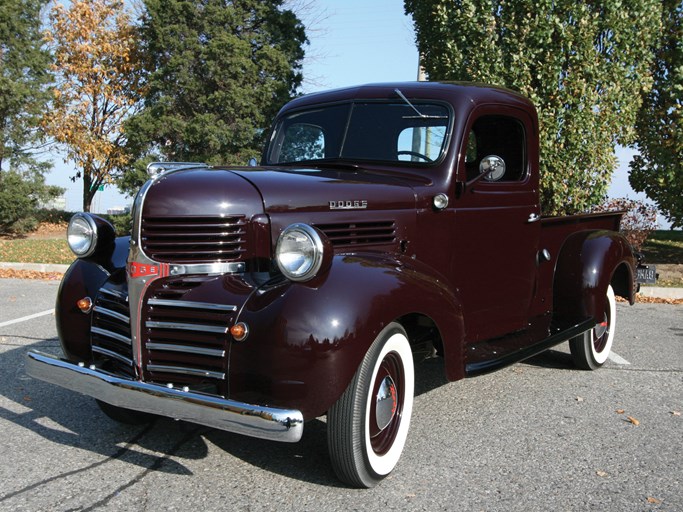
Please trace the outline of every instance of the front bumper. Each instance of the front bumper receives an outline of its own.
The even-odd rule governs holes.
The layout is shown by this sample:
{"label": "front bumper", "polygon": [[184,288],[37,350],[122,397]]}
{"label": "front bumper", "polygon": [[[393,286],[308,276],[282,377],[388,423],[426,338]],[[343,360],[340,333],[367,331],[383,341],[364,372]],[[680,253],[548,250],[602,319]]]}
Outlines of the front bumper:
{"label": "front bumper", "polygon": [[298,442],[303,434],[303,417],[300,411],[253,405],[194,392],[123,378],[103,371],[72,363],[38,351],[29,351],[26,364],[26,372],[33,377],[87,395],[116,406],[150,413],[200,424],[218,429],[259,438],[284,442]]}

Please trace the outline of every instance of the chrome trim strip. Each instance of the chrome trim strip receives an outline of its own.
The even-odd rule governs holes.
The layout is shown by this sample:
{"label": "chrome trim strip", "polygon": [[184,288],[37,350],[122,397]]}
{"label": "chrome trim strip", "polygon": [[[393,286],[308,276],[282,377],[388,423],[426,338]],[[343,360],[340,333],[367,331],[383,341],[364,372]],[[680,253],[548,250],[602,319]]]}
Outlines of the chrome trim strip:
{"label": "chrome trim strip", "polygon": [[116,352],[103,348],[99,346],[94,345],[91,347],[92,351],[118,360],[127,364],[132,365],[133,361],[130,359]]}
{"label": "chrome trim strip", "polygon": [[193,324],[174,322],[146,321],[145,326],[149,328],[155,328],[168,329],[181,330],[205,332],[224,334],[228,333],[228,327],[223,327],[197,324]]}
{"label": "chrome trim strip", "polygon": [[170,275],[172,276],[190,274],[204,274],[208,275],[215,274],[238,273],[245,272],[246,266],[244,262],[224,262],[222,263],[213,263],[191,264],[182,265],[176,264],[170,264]]}
{"label": "chrome trim strip", "polygon": [[212,303],[166,299],[151,298],[147,301],[148,305],[174,307],[194,309],[200,309],[233,312],[237,311],[237,306]]}
{"label": "chrome trim strip", "polygon": [[127,345],[131,345],[131,339],[123,335],[107,330],[95,326],[91,327],[91,332],[120,341],[127,344]]}
{"label": "chrome trim strip", "polygon": [[98,399],[117,406],[192,422],[227,431],[259,438],[285,442],[298,442],[301,438],[304,426],[302,413],[294,409],[283,409],[244,403],[194,392],[186,392],[179,389],[170,389],[164,386],[126,379],[98,370],[92,370],[37,351],[28,351],[25,371],[31,376]]}
{"label": "chrome trim strip", "polygon": [[200,355],[204,355],[221,358],[225,356],[225,350],[182,345],[177,345],[152,342],[147,342],[145,346],[150,350],[155,350],[176,352]]}
{"label": "chrome trim strip", "polygon": [[103,293],[123,300],[128,301],[128,295],[125,293],[119,291],[106,288],[100,288],[98,293]]}
{"label": "chrome trim strip", "polygon": [[151,364],[146,367],[148,371],[155,372],[171,373],[178,374],[198,376],[219,379],[224,379],[226,375],[222,372],[219,372],[199,369],[195,368],[182,367],[163,365],[155,365]]}
{"label": "chrome trim strip", "polygon": [[111,317],[121,321],[129,325],[130,320],[128,316],[122,314],[97,305],[92,310],[103,315]]}

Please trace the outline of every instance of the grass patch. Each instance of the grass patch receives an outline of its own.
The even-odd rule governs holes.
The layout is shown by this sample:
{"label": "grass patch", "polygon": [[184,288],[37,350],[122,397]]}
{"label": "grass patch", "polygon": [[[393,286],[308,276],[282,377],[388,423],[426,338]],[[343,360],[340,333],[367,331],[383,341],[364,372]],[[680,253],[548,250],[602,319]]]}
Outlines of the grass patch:
{"label": "grass patch", "polygon": [[0,261],[7,262],[37,263],[58,264],[69,264],[74,261],[75,257],[69,248],[65,239],[26,239],[0,240]]}
{"label": "grass patch", "polygon": [[659,230],[651,233],[643,246],[642,251],[644,253],[647,263],[658,264],[683,264],[683,231]]}

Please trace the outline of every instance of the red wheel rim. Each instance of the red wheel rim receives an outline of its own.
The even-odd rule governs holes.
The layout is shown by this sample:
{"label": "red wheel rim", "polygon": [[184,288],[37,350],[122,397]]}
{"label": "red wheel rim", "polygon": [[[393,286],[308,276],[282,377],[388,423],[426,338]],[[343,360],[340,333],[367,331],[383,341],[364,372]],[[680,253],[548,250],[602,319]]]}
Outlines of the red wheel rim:
{"label": "red wheel rim", "polygon": [[593,330],[593,346],[596,353],[602,352],[605,348],[607,344],[610,332],[611,312],[608,304],[604,315],[604,319],[600,324],[599,322]]}
{"label": "red wheel rim", "polygon": [[[400,426],[404,403],[405,387],[405,378],[401,357],[395,352],[390,352],[383,358],[372,386],[370,398],[372,402],[370,409],[370,415],[368,427],[371,447],[376,454],[381,455],[387,453],[394,443]],[[390,378],[394,386],[392,394],[394,411],[391,420],[382,430],[378,425],[377,410],[377,398],[380,388],[386,377]]]}

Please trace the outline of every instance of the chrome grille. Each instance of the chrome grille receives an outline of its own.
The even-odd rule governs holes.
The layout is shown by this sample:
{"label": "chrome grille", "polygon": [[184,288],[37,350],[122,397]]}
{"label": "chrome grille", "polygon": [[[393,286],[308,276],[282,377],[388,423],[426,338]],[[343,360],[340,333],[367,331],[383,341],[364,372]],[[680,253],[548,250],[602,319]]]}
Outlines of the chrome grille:
{"label": "chrome grille", "polygon": [[91,346],[94,354],[110,361],[115,370],[121,371],[129,375],[134,375],[128,297],[127,292],[123,286],[118,286],[108,283],[99,290],[93,309],[93,313],[91,329]]}
{"label": "chrome grille", "polygon": [[366,222],[335,224],[324,224],[316,225],[317,228],[324,232],[334,247],[350,247],[362,245],[390,244],[396,242],[396,229],[394,221],[379,221],[375,222]]}
{"label": "chrome grille", "polygon": [[144,251],[152,260],[163,262],[202,263],[207,262],[240,261],[246,251],[246,223],[244,215],[232,215],[234,216],[170,217],[146,216],[142,218],[141,237],[141,244]]}
{"label": "chrome grille", "polygon": [[[218,389],[225,378],[228,327],[233,321],[238,307],[233,305],[202,302],[181,299],[183,293],[173,290],[173,285],[162,289],[146,301],[146,313],[144,317],[144,347],[146,355],[146,369],[149,380],[166,383],[171,382],[192,385],[213,384]],[[180,290],[188,289],[187,283],[178,282],[174,285]]]}

